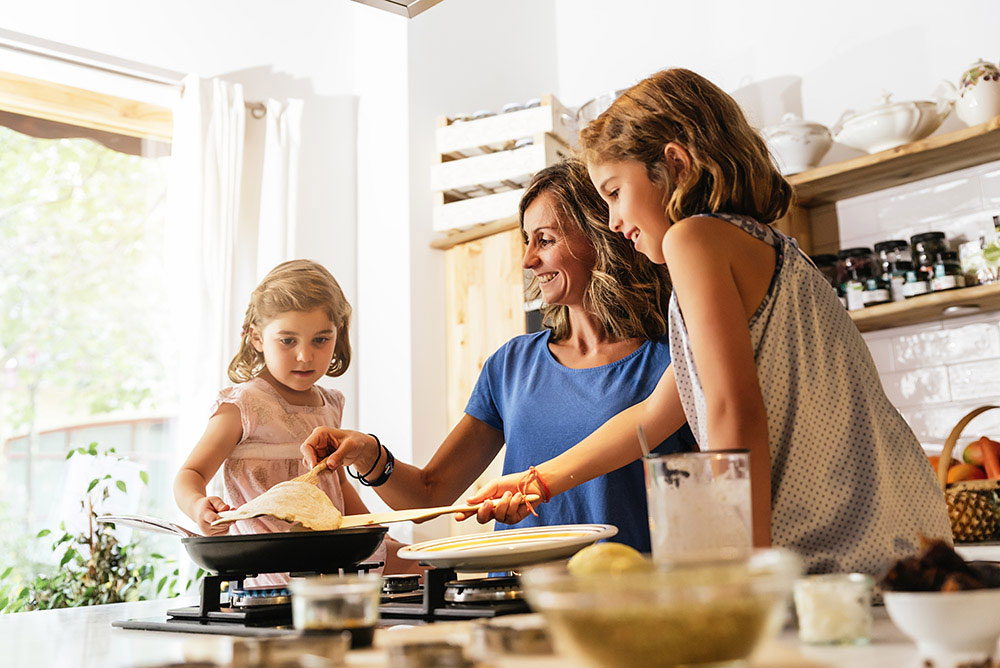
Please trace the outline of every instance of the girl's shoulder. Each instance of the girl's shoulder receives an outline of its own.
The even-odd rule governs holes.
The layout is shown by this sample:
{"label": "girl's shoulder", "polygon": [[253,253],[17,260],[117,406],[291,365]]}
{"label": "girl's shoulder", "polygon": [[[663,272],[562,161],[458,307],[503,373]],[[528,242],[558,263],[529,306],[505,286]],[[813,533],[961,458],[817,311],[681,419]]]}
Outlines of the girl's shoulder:
{"label": "girl's shoulder", "polygon": [[342,410],[346,402],[346,397],[341,391],[331,388],[327,388],[317,384],[314,386],[324,398],[327,404],[335,407],[339,410]]}

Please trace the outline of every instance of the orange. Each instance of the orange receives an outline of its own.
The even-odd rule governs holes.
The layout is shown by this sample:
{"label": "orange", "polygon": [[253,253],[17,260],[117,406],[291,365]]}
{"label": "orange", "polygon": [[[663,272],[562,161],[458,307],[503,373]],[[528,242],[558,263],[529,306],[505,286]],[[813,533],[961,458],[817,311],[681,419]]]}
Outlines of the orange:
{"label": "orange", "polygon": [[968,464],[955,464],[948,469],[947,482],[950,483],[968,480],[986,479],[985,471],[980,467]]}

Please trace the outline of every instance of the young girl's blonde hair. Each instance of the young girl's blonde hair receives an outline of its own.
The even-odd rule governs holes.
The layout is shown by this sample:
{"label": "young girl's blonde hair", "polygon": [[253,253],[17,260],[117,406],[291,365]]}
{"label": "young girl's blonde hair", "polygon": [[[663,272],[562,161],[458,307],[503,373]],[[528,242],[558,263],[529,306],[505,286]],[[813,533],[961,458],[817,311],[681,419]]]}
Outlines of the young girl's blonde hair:
{"label": "young girl's blonde hair", "polygon": [[268,273],[252,293],[243,323],[240,346],[228,369],[228,377],[234,382],[244,382],[258,375],[265,365],[263,354],[253,348],[252,337],[255,331],[260,333],[269,321],[282,313],[290,311],[311,311],[319,308],[323,309],[338,331],[333,356],[325,375],[335,377],[345,373],[351,359],[351,350],[348,333],[352,310],[335,278],[321,264],[308,260],[293,260],[278,265]]}
{"label": "young girl's blonde hair", "polygon": [[[685,69],[671,69],[656,73],[627,90],[604,112],[580,132],[582,153],[588,163],[635,159],[645,165],[650,180],[666,188],[665,212],[670,223],[701,213],[731,213],[748,215],[767,225],[786,214],[793,190],[775,166],[764,141],[750,125],[734,99],[704,77]],[[691,167],[681,175],[665,161],[664,150],[670,141],[682,145],[691,156]]]}
{"label": "young girl's blonde hair", "polygon": [[[641,254],[636,253],[626,238],[608,228],[608,208],[592,184],[584,163],[575,159],[568,159],[537,172],[527,187],[519,203],[519,215],[522,235],[526,241],[524,215],[529,206],[544,193],[550,194],[554,204],[556,221],[564,233],[574,228],[586,237],[595,254],[595,263],[584,296],[584,308],[598,319],[606,333],[616,339],[635,338],[658,339],[666,333],[670,290],[669,278],[665,267],[654,264]],[[560,341],[571,335],[568,306],[557,304],[543,304],[540,309],[544,325],[552,330],[551,340]],[[533,279],[527,293],[529,301],[541,296],[537,279]]]}

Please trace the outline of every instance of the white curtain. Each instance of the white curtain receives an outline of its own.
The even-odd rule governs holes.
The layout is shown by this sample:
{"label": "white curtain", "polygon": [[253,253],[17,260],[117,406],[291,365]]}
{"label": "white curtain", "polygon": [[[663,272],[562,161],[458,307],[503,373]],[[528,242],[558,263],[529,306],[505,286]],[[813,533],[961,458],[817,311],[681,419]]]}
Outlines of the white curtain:
{"label": "white curtain", "polygon": [[284,261],[295,257],[298,169],[300,149],[302,114],[302,100],[292,100],[283,102],[269,100],[266,105],[266,126],[263,151],[263,167],[260,192],[260,208],[257,249],[257,279],[262,278],[271,268]]}
{"label": "white curtain", "polygon": [[179,402],[173,462],[175,471],[205,429],[217,391],[230,384],[226,371],[239,343],[243,315],[253,286],[275,264],[294,257],[298,152],[302,101],[267,101],[264,119],[248,118],[242,86],[216,79],[206,80],[190,74],[185,80],[182,98],[175,112],[168,205],[168,264],[172,273],[171,307],[177,327],[174,373]]}

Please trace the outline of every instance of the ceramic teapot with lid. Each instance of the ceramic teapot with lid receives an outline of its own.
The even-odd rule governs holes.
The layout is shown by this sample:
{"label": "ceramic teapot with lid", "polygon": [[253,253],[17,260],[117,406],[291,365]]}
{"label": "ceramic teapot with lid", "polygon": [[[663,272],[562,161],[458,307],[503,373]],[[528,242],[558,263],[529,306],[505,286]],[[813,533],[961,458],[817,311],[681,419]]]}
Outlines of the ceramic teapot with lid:
{"label": "ceramic teapot with lid", "polygon": [[795,113],[786,113],[782,118],[781,123],[763,129],[762,134],[778,161],[782,174],[789,175],[805,171],[817,166],[832,144],[831,132],[823,125],[802,120]]}
{"label": "ceramic teapot with lid", "polygon": [[969,67],[962,75],[957,90],[951,83],[947,82],[953,93],[956,115],[967,125],[971,126],[986,122],[1000,114],[1000,67],[981,59]]}

